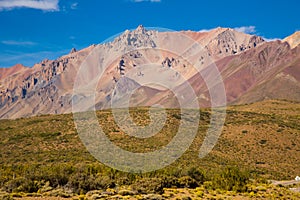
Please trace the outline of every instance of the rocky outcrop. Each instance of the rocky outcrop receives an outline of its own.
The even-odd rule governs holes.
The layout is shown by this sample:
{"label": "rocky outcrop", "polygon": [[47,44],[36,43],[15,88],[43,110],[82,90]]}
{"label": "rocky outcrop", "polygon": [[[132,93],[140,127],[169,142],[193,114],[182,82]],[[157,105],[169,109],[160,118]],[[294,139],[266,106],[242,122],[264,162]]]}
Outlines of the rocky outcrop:
{"label": "rocky outcrop", "polygon": [[168,58],[170,57],[167,57],[163,60],[162,65],[164,67],[175,67],[179,65],[180,61],[179,59],[175,59],[174,57]]}
{"label": "rocky outcrop", "polygon": [[158,32],[156,31],[150,30],[146,30],[141,24],[136,30],[132,31],[127,30],[113,41],[113,42],[108,45],[113,45],[116,50],[122,51],[129,51],[132,49],[141,48],[139,47],[148,48],[155,48],[156,46],[155,41],[154,41],[158,34]]}
{"label": "rocky outcrop", "polygon": [[77,52],[76,48],[72,48],[70,52],[70,54]]}
{"label": "rocky outcrop", "polygon": [[[62,74],[64,76],[68,75],[68,67],[72,67],[77,64],[77,59],[82,59],[82,52],[76,55],[73,53],[72,54],[65,56],[53,61],[46,59],[30,68],[26,68],[20,72],[16,72],[0,80],[0,84],[2,89],[0,92],[0,117],[13,117],[30,116],[35,114],[54,113],[62,113],[55,108],[67,104],[70,106],[71,95],[64,94],[63,87],[61,83]],[[63,100],[65,95],[69,96],[68,103]],[[62,83],[65,84],[72,84],[72,82],[68,83]],[[84,53],[83,57],[87,56]],[[69,71],[75,70],[74,69],[70,69]]]}
{"label": "rocky outcrop", "polygon": [[237,32],[231,29],[218,28],[216,31],[217,35],[216,37],[209,41],[209,42],[205,47],[207,50],[210,56],[218,57],[222,57],[236,54],[255,47],[260,44],[264,42],[263,38],[258,36],[246,35],[242,33]]}

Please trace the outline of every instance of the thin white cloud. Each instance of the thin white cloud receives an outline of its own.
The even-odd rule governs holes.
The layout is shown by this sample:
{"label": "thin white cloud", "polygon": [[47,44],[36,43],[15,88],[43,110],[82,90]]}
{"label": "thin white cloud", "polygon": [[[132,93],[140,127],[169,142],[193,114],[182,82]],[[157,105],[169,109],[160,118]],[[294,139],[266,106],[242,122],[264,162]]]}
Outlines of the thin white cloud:
{"label": "thin white cloud", "polygon": [[46,11],[59,11],[59,4],[58,6],[59,0],[0,0],[0,11],[5,10],[11,10],[17,8],[28,8],[41,10]]}
{"label": "thin white cloud", "polygon": [[32,46],[37,45],[37,43],[30,41],[23,41],[7,40],[3,40],[5,41],[1,41],[1,43],[6,45],[21,46]]}
{"label": "thin white cloud", "polygon": [[239,32],[242,32],[248,34],[256,33],[256,27],[254,26],[243,26],[241,27],[237,27],[233,29],[237,31]]}
{"label": "thin white cloud", "polygon": [[197,31],[202,33],[203,32],[209,32],[214,29],[201,29],[203,30],[201,30]]}
{"label": "thin white cloud", "polygon": [[18,63],[20,63],[26,66],[32,66],[37,63],[47,58],[50,59],[56,59],[61,56],[66,54],[71,50],[69,49],[65,49],[67,50],[53,51],[44,51],[28,53],[24,52],[12,51],[5,51],[0,53],[0,67],[9,67],[14,65]]}
{"label": "thin white cloud", "polygon": [[131,0],[131,2],[138,3],[143,2],[147,2],[158,3],[162,1],[160,0]]}
{"label": "thin white cloud", "polygon": [[76,3],[72,3],[70,7],[73,11],[74,10],[77,9],[78,5],[78,2],[74,2]]}

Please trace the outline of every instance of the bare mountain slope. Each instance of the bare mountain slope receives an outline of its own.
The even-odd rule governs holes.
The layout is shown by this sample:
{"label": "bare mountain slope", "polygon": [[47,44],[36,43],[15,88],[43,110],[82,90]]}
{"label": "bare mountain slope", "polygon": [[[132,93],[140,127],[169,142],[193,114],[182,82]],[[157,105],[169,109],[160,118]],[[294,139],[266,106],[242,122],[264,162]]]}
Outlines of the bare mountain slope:
{"label": "bare mountain slope", "polygon": [[[98,109],[109,107],[112,92],[120,79],[126,74],[128,80],[123,82],[122,88],[138,87],[131,102],[135,105],[151,105],[155,103],[162,103],[169,106],[175,106],[177,102],[172,100],[172,92],[159,85],[144,85],[146,77],[154,78],[159,74],[164,75],[168,84],[172,84],[179,90],[184,90],[182,78],[189,80],[195,90],[202,105],[209,105],[209,95],[204,81],[196,73],[195,67],[209,75],[210,64],[216,63],[224,80],[228,102],[242,103],[255,101],[266,98],[278,98],[291,96],[293,100],[299,100],[298,94],[299,78],[299,52],[298,48],[291,49],[287,43],[275,42],[266,42],[260,37],[237,32],[228,28],[218,28],[208,32],[194,32],[190,31],[172,32],[160,32],[152,30],[146,30],[143,26],[139,26],[136,30],[126,31],[109,43],[94,45],[80,51],[71,50],[71,53],[55,60],[45,60],[31,68],[19,67],[0,71],[0,118],[15,118],[49,113],[53,114],[71,112],[74,80],[80,67],[83,63],[88,67],[92,65],[96,66],[86,71],[84,75],[91,78],[88,84],[97,83],[96,105]],[[96,67],[105,65],[106,69],[100,80],[95,79],[98,71]],[[99,53],[98,57],[85,62],[89,54],[95,50]],[[276,87],[280,87],[280,95],[275,93]],[[197,41],[201,48],[194,48],[195,41]],[[147,67],[149,64],[158,66],[154,69]],[[269,89],[271,84],[273,89]],[[180,79],[178,74],[182,75]]]}
{"label": "bare mountain slope", "polygon": [[276,41],[265,43],[256,48],[249,50],[237,55],[224,58],[218,61],[217,64],[222,75],[226,91],[228,103],[241,104],[259,101],[266,99],[287,99],[296,101],[300,101],[300,48],[298,47],[291,49],[289,45],[285,42]]}
{"label": "bare mountain slope", "polygon": [[298,31],[293,34],[287,37],[282,41],[284,41],[288,42],[290,44],[291,48],[294,48],[300,44],[300,31]]}
{"label": "bare mountain slope", "polygon": [[[225,88],[227,100],[228,104],[241,104],[250,103],[267,99],[286,99],[294,101],[300,101],[300,47],[298,47],[291,49],[289,44],[286,42],[274,41],[272,42],[268,42],[237,55],[227,56],[215,62],[221,74]],[[196,93],[201,106],[210,106],[211,98],[206,83],[200,74],[196,74],[188,80]],[[159,99],[149,97],[147,105],[151,105],[155,103],[164,104],[173,108],[175,102],[170,103],[168,99],[163,98]],[[212,77],[211,67],[213,66],[208,66],[201,72],[207,77]],[[171,96],[169,99],[173,99],[174,95],[169,91],[163,91],[158,94],[162,97]],[[175,89],[182,92],[186,89],[184,85],[180,85]]]}
{"label": "bare mountain slope", "polygon": [[29,69],[21,64],[16,64],[15,66],[8,68],[0,68],[0,80],[13,75],[23,72],[23,71]]}

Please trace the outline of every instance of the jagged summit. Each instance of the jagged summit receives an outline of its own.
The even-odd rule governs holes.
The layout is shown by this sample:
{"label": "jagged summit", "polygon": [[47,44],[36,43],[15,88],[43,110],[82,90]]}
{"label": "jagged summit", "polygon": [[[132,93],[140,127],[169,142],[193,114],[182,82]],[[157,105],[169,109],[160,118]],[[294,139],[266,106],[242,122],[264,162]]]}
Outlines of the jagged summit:
{"label": "jagged summit", "polygon": [[143,25],[139,25],[136,29],[136,31],[144,33],[146,30],[144,26]]}
{"label": "jagged summit", "polygon": [[129,50],[130,48],[149,47],[153,48],[157,46],[156,45],[154,41],[157,34],[157,31],[145,29],[143,25],[139,25],[136,29],[129,31],[131,30],[127,30],[122,34],[116,38],[114,40],[112,43],[114,46],[117,46],[117,48],[125,50],[125,49]]}
{"label": "jagged summit", "polygon": [[152,35],[156,32],[158,31],[150,29],[149,30],[144,27],[143,25],[139,25],[137,28],[131,31],[128,31],[132,34],[137,35],[139,34]]}
{"label": "jagged summit", "polygon": [[72,48],[70,52],[70,54],[77,52],[76,48]]}
{"label": "jagged summit", "polygon": [[147,31],[150,31],[146,29],[143,25],[139,25],[136,29],[128,30],[128,29],[124,31],[125,32],[120,35],[132,33],[133,34],[146,34]]}

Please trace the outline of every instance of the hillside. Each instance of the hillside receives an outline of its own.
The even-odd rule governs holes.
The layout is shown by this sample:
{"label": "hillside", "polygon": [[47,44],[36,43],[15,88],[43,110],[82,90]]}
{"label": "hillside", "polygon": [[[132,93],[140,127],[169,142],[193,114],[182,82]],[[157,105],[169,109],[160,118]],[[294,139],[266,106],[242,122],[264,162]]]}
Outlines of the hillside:
{"label": "hillside", "polygon": [[[204,70],[211,64],[226,57],[239,54],[259,46],[265,42],[261,37],[238,32],[232,29],[226,28],[217,28],[208,32],[193,32],[189,31],[173,32],[160,32],[153,30],[147,30],[143,26],[139,26],[136,30],[126,31],[111,42],[97,45],[92,45],[85,49],[78,51],[74,49],[69,54],[55,60],[48,60],[46,59],[30,68],[28,68],[17,73],[2,75],[0,79],[1,92],[0,95],[0,118],[17,118],[27,116],[32,116],[42,114],[53,114],[70,113],[72,105],[73,86],[79,69],[83,64],[85,76],[90,78],[88,84],[93,84],[95,81],[99,83],[97,86],[96,103],[98,109],[108,108],[110,104],[110,100],[113,89],[121,78],[125,76],[142,85],[150,81],[148,77],[154,82],[156,77],[162,78],[174,88],[183,84],[185,80],[192,78],[200,70]],[[166,93],[165,88],[153,84],[147,85],[140,90],[146,90],[147,95],[142,99],[136,99],[140,106],[147,106],[154,102],[167,101],[164,99],[160,99],[161,93]],[[106,69],[100,81],[95,79],[100,77],[100,72],[97,66],[101,66]],[[99,54],[94,58],[87,56],[93,52]],[[155,70],[146,65],[157,66]],[[129,85],[123,85],[124,89]],[[154,99],[148,100],[150,97],[154,97]]]}
{"label": "hillside", "polygon": [[[153,30],[147,30],[142,25],[135,30],[127,30],[111,42],[97,45],[92,45],[85,49],[78,51],[74,49],[67,55],[52,61],[46,59],[30,68],[26,68],[19,65],[6,69],[1,69],[0,82],[0,118],[15,118],[45,114],[55,114],[70,113],[72,109],[72,101],[81,104],[84,97],[73,96],[73,90],[75,79],[81,76],[87,78],[88,83],[83,83],[84,87],[95,85],[96,93],[96,109],[104,109],[109,108],[114,88],[121,87],[118,99],[128,95],[131,90],[136,90],[136,94],[132,97],[131,106],[150,106],[154,104],[159,104],[169,107],[178,107],[174,95],[166,86],[182,93],[187,89],[185,84],[190,83],[196,94],[201,107],[206,107],[210,105],[211,98],[206,82],[215,82],[212,68],[216,66],[219,70],[224,83],[226,96],[228,104],[241,104],[259,101],[266,99],[286,99],[300,102],[299,48],[295,42],[297,38],[297,32],[283,41],[276,41],[266,42],[259,36],[244,34],[228,28],[217,28],[207,32],[194,32],[190,31],[172,32],[160,32]],[[101,66],[106,71],[101,72],[97,66]],[[157,84],[147,84],[163,82],[165,86]],[[128,81],[121,81],[122,77],[126,77]]]}
{"label": "hillside", "polygon": [[[187,172],[193,168],[199,169],[205,173],[206,181],[211,180],[213,176],[228,166],[236,166],[241,170],[248,171],[251,178],[269,180],[286,180],[291,179],[300,174],[299,162],[300,152],[300,133],[299,120],[300,104],[295,102],[270,100],[246,105],[228,107],[226,122],[221,136],[212,152],[203,159],[199,159],[197,155],[207,128],[210,117],[210,110],[205,109],[201,110],[201,119],[198,133],[192,145],[181,158],[171,165],[164,169],[137,177],[126,173],[115,171],[99,163],[88,153],[75,130],[72,115],[50,115],[12,120],[0,120],[0,147],[1,151],[0,164],[0,171],[1,175],[0,186],[7,190],[28,192],[29,189],[18,187],[16,182],[11,181],[12,177],[18,178],[21,185],[23,180],[30,185],[31,181],[37,181],[38,185],[34,186],[31,192],[35,192],[39,189],[39,194],[52,195],[59,191],[67,196],[82,190],[86,192],[93,188],[92,184],[96,183],[95,176],[102,180],[96,188],[106,189],[110,187],[118,191],[124,186],[134,184],[139,178],[170,176],[180,177],[185,176]],[[116,125],[112,120],[110,110],[101,111],[97,112],[100,125],[113,143],[127,150],[135,152],[148,152],[162,147],[170,141],[179,122],[177,115],[179,111],[175,109],[167,110],[168,116],[166,125],[160,133],[148,139],[140,139],[126,135]],[[136,122],[142,125],[150,122],[147,113],[147,108],[133,108],[131,113]],[[151,191],[152,186],[148,185],[147,190]],[[87,187],[81,184],[91,184]],[[179,187],[193,187],[188,185]],[[109,185],[113,182],[118,185]],[[50,187],[49,191],[44,189]],[[90,182],[80,182],[85,180]]]}
{"label": "hillside", "polygon": [[288,42],[290,44],[291,48],[293,48],[297,47],[300,43],[300,31],[298,31],[293,34],[287,37],[282,41],[284,41]]}

